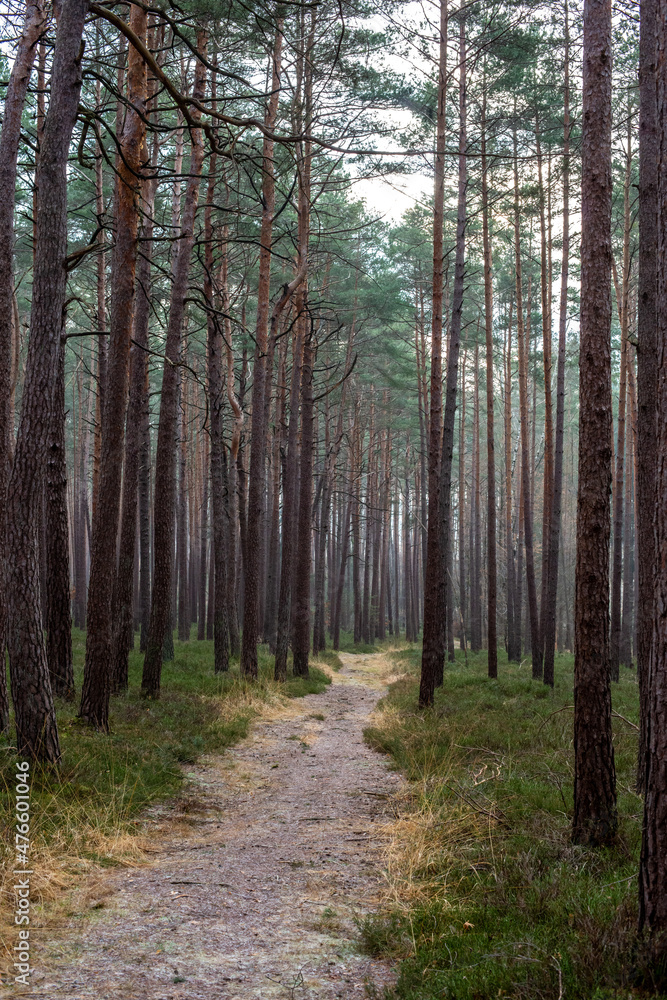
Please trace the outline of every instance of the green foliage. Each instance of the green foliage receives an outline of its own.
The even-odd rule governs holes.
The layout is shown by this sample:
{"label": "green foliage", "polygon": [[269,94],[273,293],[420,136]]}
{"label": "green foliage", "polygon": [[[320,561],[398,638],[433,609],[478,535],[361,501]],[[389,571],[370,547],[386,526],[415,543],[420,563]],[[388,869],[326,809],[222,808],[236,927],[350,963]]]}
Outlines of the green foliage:
{"label": "green foliage", "polygon": [[572,736],[573,664],[571,655],[557,655],[555,691],[531,679],[529,662],[509,665],[501,652],[498,681],[487,679],[485,653],[448,664],[433,709],[420,713],[416,708],[420,651],[417,647],[393,655],[406,674],[391,687],[380,724],[365,733],[368,743],[391,756],[414,784],[414,822],[429,823],[430,853],[411,868],[410,894],[403,909],[373,915],[361,928],[368,951],[402,958],[397,986],[386,996],[399,1000],[526,998],[566,996],[572,1000],[607,1000],[638,995],[633,987],[641,968],[641,948],[637,938],[637,872],[641,830],[641,801],[633,791],[636,761],[638,702],[636,675],[622,668],[621,683],[613,686],[614,738],[619,798],[619,836],[613,850],[596,851],[570,843],[572,796]]}

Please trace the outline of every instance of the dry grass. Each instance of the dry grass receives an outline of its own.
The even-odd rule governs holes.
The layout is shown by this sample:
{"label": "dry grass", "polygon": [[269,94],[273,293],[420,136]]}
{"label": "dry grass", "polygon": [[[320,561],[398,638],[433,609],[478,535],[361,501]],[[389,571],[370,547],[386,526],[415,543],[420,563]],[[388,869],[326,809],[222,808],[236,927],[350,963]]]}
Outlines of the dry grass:
{"label": "dry grass", "polygon": [[[251,684],[234,672],[213,677],[202,646],[175,644],[182,663],[175,687],[169,683],[171,670],[166,664],[164,690],[159,703],[142,703],[136,695],[114,700],[111,738],[79,728],[73,716],[74,706],[59,706],[59,723],[64,753],[61,773],[33,777],[30,859],[31,919],[41,926],[49,925],[64,908],[70,913],[93,908],[103,892],[105,869],[118,866],[137,867],[153,863],[154,836],[163,836],[168,825],[178,822],[176,793],[186,766],[209,753],[219,754],[224,747],[245,736],[252,722],[286,720],[304,714],[296,696],[323,688],[321,676],[311,683],[290,679],[285,686],[274,682],[264,656],[259,680]],[[14,924],[13,767],[9,762],[0,774],[4,812],[0,819],[5,834],[0,845],[0,966],[9,966],[16,928]],[[169,800],[159,811],[168,822],[152,825],[149,839],[144,808],[166,796]],[[165,771],[164,780],[156,778],[152,786],[144,787],[145,771],[153,772],[156,752]],[[316,661],[312,665],[330,678],[330,665]],[[148,714],[153,728],[145,726]],[[97,784],[98,776],[106,782]]]}
{"label": "dry grass", "polygon": [[[389,839],[383,857],[386,886],[382,901],[384,907],[406,914],[413,908],[435,900],[447,906],[449,890],[457,887],[461,878],[453,873],[460,870],[462,855],[469,856],[472,866],[485,864],[478,856],[481,842],[486,845],[498,820],[460,798],[453,802],[447,794],[456,780],[457,762],[453,754],[450,761],[413,761],[413,774],[418,767],[420,774],[392,802],[397,814],[396,820],[384,829]],[[401,718],[395,706],[385,702],[375,714],[372,725],[387,734],[400,735]]]}

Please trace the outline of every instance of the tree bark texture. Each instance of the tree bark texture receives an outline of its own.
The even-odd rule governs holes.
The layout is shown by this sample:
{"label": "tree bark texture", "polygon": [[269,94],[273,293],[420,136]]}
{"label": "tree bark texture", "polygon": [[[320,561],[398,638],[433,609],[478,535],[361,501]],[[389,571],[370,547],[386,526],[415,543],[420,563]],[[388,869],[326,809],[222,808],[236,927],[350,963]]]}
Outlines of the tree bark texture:
{"label": "tree bark texture", "polygon": [[[201,129],[191,129],[192,147],[180,234],[173,263],[169,318],[167,331],[155,465],[154,514],[154,567],[150,625],[142,678],[142,692],[145,697],[159,698],[164,637],[171,613],[172,579],[174,559],[173,542],[176,490],[176,438],[178,422],[178,406],[179,370],[185,309],[192,250],[194,242],[194,227],[204,153]],[[197,59],[193,87],[193,97],[200,102],[204,99],[206,74],[204,63]],[[202,28],[197,33],[197,50],[205,56],[208,37]]]}
{"label": "tree bark texture", "polygon": [[7,512],[7,549],[13,557],[6,564],[8,603],[8,628],[7,639],[19,754],[54,762],[61,756],[45,646],[40,595],[40,573],[37,536],[44,485],[43,471],[46,462],[53,382],[58,366],[66,291],[67,219],[67,158],[77,112],[81,83],[81,41],[88,0],[63,0],[57,32],[51,82],[51,100],[40,153],[30,335],[15,456],[8,489]]}
{"label": "tree bark texture", "polygon": [[617,822],[614,754],[612,742],[609,640],[609,578],[610,496],[612,461],[611,332],[611,85],[612,63],[611,38],[611,5],[609,0],[586,0],[584,10],[582,141],[582,196],[579,435],[575,617],[574,736],[575,759],[573,841],[594,845],[609,844],[616,834]]}

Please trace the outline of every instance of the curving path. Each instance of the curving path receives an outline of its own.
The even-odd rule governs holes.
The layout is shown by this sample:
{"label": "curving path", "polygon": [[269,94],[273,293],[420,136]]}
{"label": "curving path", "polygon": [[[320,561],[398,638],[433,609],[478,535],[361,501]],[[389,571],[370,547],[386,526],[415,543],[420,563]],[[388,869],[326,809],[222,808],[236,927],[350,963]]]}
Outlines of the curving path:
{"label": "curving path", "polygon": [[382,691],[382,657],[342,655],[344,666],[325,693],[293,701],[285,718],[255,724],[251,736],[240,745],[192,770],[182,797],[148,816],[147,832],[153,839],[154,862],[143,868],[113,872],[96,888],[89,917],[72,917],[55,936],[52,927],[36,953],[29,997],[118,1000],[247,1000],[278,998],[293,1000],[352,1000],[368,996],[366,984],[374,984],[380,996],[393,979],[391,968],[358,952],[355,917],[372,908],[382,882],[380,853],[391,800],[401,781],[363,741],[363,730]]}

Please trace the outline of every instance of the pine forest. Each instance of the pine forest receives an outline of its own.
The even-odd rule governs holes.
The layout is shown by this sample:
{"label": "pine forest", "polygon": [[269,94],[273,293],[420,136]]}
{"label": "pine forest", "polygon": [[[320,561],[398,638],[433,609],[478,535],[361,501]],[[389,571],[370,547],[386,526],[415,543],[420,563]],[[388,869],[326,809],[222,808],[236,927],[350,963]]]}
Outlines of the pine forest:
{"label": "pine forest", "polygon": [[0,646],[1,980],[8,996],[114,1000],[436,1000],[630,1000],[667,996],[667,0],[7,0],[0,8]]}

